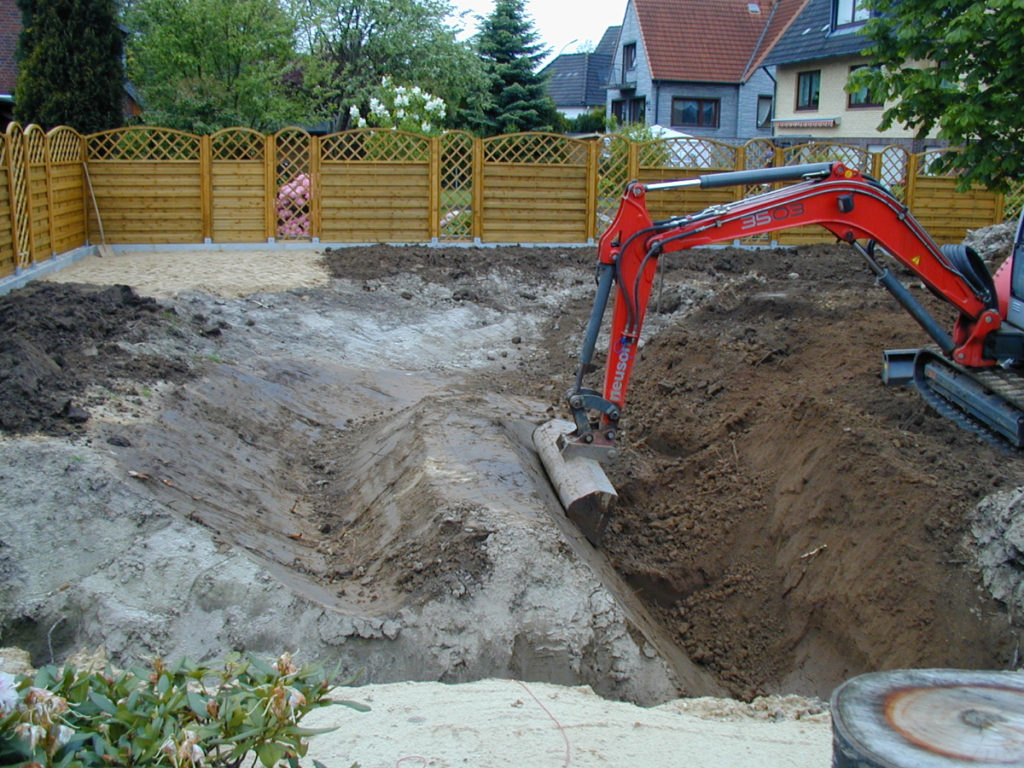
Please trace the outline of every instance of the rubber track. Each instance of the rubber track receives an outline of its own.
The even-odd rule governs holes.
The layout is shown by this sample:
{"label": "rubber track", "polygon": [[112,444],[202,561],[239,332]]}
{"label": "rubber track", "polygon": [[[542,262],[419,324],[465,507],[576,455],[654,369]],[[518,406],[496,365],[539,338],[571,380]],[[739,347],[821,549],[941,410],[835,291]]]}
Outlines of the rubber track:
{"label": "rubber track", "polygon": [[1024,379],[1018,374],[999,367],[980,369],[966,368],[944,357],[936,346],[921,349],[915,361],[914,380],[917,388],[926,402],[942,416],[951,420],[963,429],[977,434],[992,445],[1004,451],[1019,452],[1024,449],[1013,445],[1002,436],[940,395],[931,388],[924,373],[925,364],[935,362],[970,378],[1024,415]]}

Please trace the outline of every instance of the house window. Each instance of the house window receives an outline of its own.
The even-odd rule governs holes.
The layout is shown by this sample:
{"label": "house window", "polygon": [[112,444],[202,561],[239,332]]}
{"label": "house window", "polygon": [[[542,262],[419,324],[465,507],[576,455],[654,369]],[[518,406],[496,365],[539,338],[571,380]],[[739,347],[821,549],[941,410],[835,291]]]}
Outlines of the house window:
{"label": "house window", "polygon": [[646,101],[644,97],[611,101],[611,112],[620,125],[630,123],[645,122],[645,113]]}
{"label": "house window", "polygon": [[676,126],[711,128],[719,128],[719,111],[720,103],[719,99],[673,98],[672,102],[671,125]]}
{"label": "house window", "polygon": [[759,95],[757,103],[756,126],[759,129],[770,128],[773,110],[773,97],[769,95]]}
{"label": "house window", "polygon": [[621,81],[626,82],[630,80],[629,75],[635,71],[636,67],[636,58],[637,52],[636,47],[636,43],[623,44],[622,51],[622,76]]}
{"label": "house window", "polygon": [[799,72],[797,78],[797,95],[796,110],[818,110],[819,102],[820,83],[821,75],[821,70],[812,70],[814,71]]}
{"label": "house window", "polygon": [[[857,91],[848,94],[848,108],[875,108],[883,106],[882,103],[873,99],[870,94],[866,86]],[[862,67],[850,67],[851,74],[858,69],[864,68]]]}
{"label": "house window", "polygon": [[862,23],[870,17],[870,10],[866,7],[865,0],[833,0],[833,28],[837,28]]}
{"label": "house window", "polygon": [[623,52],[623,70],[631,70],[635,68],[636,64],[636,43],[623,44],[622,54]]}

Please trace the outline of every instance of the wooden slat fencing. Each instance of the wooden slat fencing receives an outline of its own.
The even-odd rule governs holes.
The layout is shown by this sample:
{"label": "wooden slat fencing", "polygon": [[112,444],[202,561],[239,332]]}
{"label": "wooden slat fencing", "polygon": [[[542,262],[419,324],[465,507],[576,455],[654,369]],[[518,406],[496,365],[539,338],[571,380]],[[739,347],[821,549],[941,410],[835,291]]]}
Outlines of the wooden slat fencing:
{"label": "wooden slat fencing", "polygon": [[[383,129],[362,129],[318,137],[294,127],[269,135],[234,127],[205,137],[157,127],[132,127],[83,136],[67,127],[44,131],[12,123],[0,137],[0,277],[88,243],[127,244],[313,242],[342,243],[458,241],[537,243],[585,243],[597,239],[613,218],[622,190],[630,179],[653,182],[717,172],[827,161],[838,161],[876,177],[904,201],[938,242],[958,242],[968,230],[1001,221],[1007,212],[1004,197],[981,189],[958,194],[954,176],[929,174],[930,157],[911,156],[895,146],[877,153],[846,145],[811,143],[782,148],[763,138],[738,145],[703,139],[669,139],[637,144],[613,135],[582,139],[544,133],[514,134],[482,139],[455,130],[434,138]],[[689,188],[650,194],[647,203],[655,219],[691,213],[713,204],[729,203],[765,189],[757,187],[704,190]],[[831,235],[821,228],[799,228],[762,237],[759,242],[789,244],[830,241]]]}

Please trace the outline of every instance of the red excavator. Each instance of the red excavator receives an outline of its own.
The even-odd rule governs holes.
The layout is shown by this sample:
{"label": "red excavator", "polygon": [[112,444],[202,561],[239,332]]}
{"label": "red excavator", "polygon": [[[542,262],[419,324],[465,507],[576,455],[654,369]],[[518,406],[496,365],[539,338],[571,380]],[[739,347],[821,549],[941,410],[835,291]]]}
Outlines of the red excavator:
{"label": "red excavator", "polygon": [[[596,297],[582,345],[576,379],[566,398],[574,421],[555,420],[536,428],[533,442],[568,514],[594,545],[599,544],[616,494],[598,462],[615,457],[617,435],[658,260],[663,254],[804,225],[819,224],[858,252],[881,283],[923,328],[933,343],[921,349],[886,351],[882,378],[889,384],[915,384],[935,410],[992,441],[1017,449],[1024,446],[1024,213],[1019,224],[1013,251],[993,277],[974,249],[961,245],[938,246],[904,206],[879,182],[837,162],[711,174],[689,179],[627,186],[614,220],[600,239]],[[646,207],[647,193],[687,187],[716,188],[740,185],[762,185],[795,182],[761,194],[675,218],[653,222]],[[945,330],[881,260],[883,253],[896,260],[958,312],[951,334]],[[614,289],[613,315],[602,391],[584,387],[584,377],[594,369],[592,361],[605,311]]]}

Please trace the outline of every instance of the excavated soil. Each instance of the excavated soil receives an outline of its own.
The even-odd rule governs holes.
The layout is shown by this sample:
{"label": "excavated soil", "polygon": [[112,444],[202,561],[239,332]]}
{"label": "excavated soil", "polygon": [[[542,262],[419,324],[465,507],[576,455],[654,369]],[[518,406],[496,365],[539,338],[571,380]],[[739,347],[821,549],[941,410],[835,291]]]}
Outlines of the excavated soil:
{"label": "excavated soil", "polygon": [[[332,278],[323,285],[236,297],[188,290],[154,300],[128,288],[42,281],[0,299],[0,425],[12,441],[29,439],[105,450],[151,498],[212,533],[219,547],[239,546],[266,564],[276,579],[334,607],[372,606],[378,621],[346,635],[385,642],[396,638],[408,607],[467,598],[495,577],[503,518],[478,514],[490,487],[516,509],[528,448],[497,455],[483,436],[564,415],[561,399],[571,380],[593,289],[593,249],[378,247],[326,250],[323,263]],[[1004,669],[1018,663],[1020,621],[984,589],[970,528],[973,508],[988,495],[1024,485],[1024,458],[1002,452],[934,414],[914,392],[881,384],[882,349],[921,346],[925,336],[864,269],[853,252],[836,245],[792,249],[705,249],[664,259],[623,420],[623,452],[609,473],[621,499],[601,549],[585,567],[611,567],[640,612],[625,623],[644,656],[662,655],[685,654],[710,689],[744,698],[779,692],[824,696],[849,676],[876,669],[929,666]],[[21,607],[2,616],[0,638],[36,649],[88,639],[80,627],[54,632],[39,608],[9,588]],[[545,642],[534,640],[499,671],[575,683],[587,676],[559,672],[562,656],[540,665]],[[590,558],[578,542],[549,544],[542,519],[527,523],[551,556],[574,562]],[[486,676],[465,641],[447,679]],[[467,458],[464,475],[429,470],[439,440],[445,452]],[[417,500],[418,515],[381,522],[379,511],[402,494]],[[147,641],[143,622],[114,652],[137,654],[174,643]],[[494,615],[536,607],[523,586]],[[397,651],[370,664],[413,679]],[[385,468],[411,462],[428,469],[396,482]],[[10,576],[13,536],[1,533],[0,569]],[[426,626],[420,634],[487,632],[479,627]],[[60,485],[73,463],[64,452],[48,482]],[[913,291],[951,323],[951,315],[910,280]],[[20,465],[0,478],[15,485],[33,469]],[[550,571],[535,578],[556,591],[564,577]],[[297,404],[288,393],[298,386],[311,394]],[[584,653],[602,675],[601,652]],[[220,645],[246,645],[226,630]],[[430,331],[431,312],[447,319]],[[340,414],[325,392],[347,404]],[[338,355],[336,368],[316,355]],[[287,449],[286,463],[266,458]],[[357,310],[343,322],[338,307]]]}

